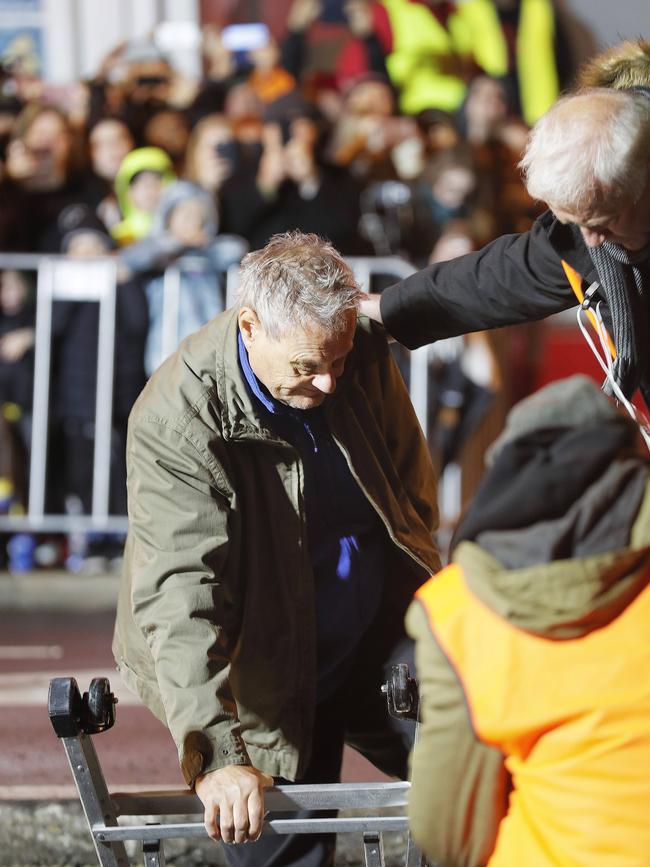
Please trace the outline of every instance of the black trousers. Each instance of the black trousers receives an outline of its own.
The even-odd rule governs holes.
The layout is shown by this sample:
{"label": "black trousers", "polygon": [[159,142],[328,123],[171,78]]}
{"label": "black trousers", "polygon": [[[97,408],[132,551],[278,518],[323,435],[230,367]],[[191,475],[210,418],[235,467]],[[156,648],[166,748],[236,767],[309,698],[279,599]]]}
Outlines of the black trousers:
{"label": "black trousers", "polygon": [[[408,755],[413,743],[415,723],[396,720],[388,715],[385,699],[381,692],[381,684],[389,677],[391,664],[405,661],[414,672],[413,643],[404,637],[391,650],[384,664],[371,661],[371,645],[367,645],[357,657],[344,685],[332,697],[317,705],[313,735],[311,759],[305,772],[297,782],[305,784],[339,783],[344,743],[350,744],[384,773],[402,779],[406,779]],[[334,863],[335,834],[276,835],[266,834],[255,843],[223,845],[229,867],[329,867]],[[315,816],[324,817],[335,813],[301,811],[292,815],[303,818]],[[289,781],[279,779],[278,783],[285,784]]]}

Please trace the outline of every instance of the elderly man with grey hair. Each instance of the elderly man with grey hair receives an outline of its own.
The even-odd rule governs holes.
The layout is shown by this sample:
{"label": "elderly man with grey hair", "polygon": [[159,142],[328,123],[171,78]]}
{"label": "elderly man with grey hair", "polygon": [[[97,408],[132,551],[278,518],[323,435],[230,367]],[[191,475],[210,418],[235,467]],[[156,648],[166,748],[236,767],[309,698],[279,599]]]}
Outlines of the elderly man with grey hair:
{"label": "elderly man with grey hair", "polygon": [[[352,744],[388,774],[405,777],[409,744],[387,717],[380,692],[384,665],[404,642],[403,615],[414,590],[440,565],[433,535],[436,526],[435,479],[427,447],[382,329],[357,317],[359,290],[349,267],[332,246],[316,236],[296,232],[274,237],[265,248],[244,257],[239,303],[187,338],[151,378],[131,414],[127,452],[130,526],[113,650],[125,681],[169,728],[177,745],[183,774],[205,805],[205,823],[211,836],[231,844],[257,840],[263,823],[263,789],[278,779],[321,783],[338,781],[344,742]],[[332,835],[269,836],[250,846],[227,846],[230,864],[319,865],[332,861]]]}
{"label": "elderly man with grey hair", "polygon": [[594,88],[560,99],[533,128],[522,166],[530,195],[547,203],[550,209],[539,217],[529,232],[500,237],[481,250],[428,268],[386,290],[381,296],[363,299],[360,310],[384,323],[390,334],[410,348],[453,335],[540,319],[586,299],[592,308],[608,308],[616,357],[606,387],[622,399],[629,399],[638,387],[650,407],[650,126],[650,87],[639,86],[621,90]]}

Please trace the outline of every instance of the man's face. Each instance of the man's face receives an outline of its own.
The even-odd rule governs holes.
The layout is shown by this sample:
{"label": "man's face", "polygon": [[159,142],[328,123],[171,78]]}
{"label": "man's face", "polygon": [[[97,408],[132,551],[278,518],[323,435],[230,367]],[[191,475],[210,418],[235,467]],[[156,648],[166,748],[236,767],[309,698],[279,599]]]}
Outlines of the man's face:
{"label": "man's face", "polygon": [[266,334],[253,310],[244,306],[239,315],[240,328],[252,370],[274,399],[295,409],[308,410],[321,405],[327,396],[335,391],[338,377],[343,373],[346,359],[352,348],[357,316],[355,311],[350,311],[347,317],[345,327],[335,335],[329,335],[318,326],[307,329],[296,327],[277,341]]}
{"label": "man's face", "polygon": [[577,224],[588,247],[598,247],[606,240],[619,245],[631,251],[641,250],[650,242],[650,178],[645,189],[637,201],[620,207],[615,214],[600,213],[595,209],[581,214],[554,208],[552,210],[561,222]]}

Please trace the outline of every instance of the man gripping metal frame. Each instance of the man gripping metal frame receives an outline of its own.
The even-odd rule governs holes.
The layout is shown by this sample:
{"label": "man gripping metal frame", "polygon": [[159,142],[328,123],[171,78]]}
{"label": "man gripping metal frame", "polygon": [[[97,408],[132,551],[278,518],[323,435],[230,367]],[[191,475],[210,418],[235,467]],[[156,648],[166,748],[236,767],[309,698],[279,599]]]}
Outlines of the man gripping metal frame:
{"label": "man gripping metal frame", "polygon": [[[358,289],[349,268],[332,246],[315,236],[289,232],[244,259],[239,303],[183,342],[177,352],[155,373],[132,411],[127,452],[130,526],[113,650],[124,680],[169,728],[177,744],[183,774],[205,805],[205,824],[213,838],[238,843],[257,840],[263,823],[263,790],[277,779],[328,784],[339,779],[343,742],[351,743],[385,772],[404,779],[410,738],[387,722],[379,690],[384,662],[402,660],[403,616],[412,593],[440,562],[432,536],[436,523],[434,470],[407,392],[380,329],[357,320]],[[326,865],[334,854],[331,836],[264,838],[253,846],[225,848],[230,863]]]}

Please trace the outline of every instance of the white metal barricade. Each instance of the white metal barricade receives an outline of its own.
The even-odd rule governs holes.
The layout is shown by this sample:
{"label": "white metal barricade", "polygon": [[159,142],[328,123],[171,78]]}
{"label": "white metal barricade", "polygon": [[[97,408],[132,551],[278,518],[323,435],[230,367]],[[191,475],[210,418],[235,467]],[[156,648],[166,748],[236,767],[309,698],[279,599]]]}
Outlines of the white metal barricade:
{"label": "white metal barricade", "polygon": [[[68,531],[95,530],[120,532],[126,529],[126,517],[109,516],[109,488],[115,321],[116,268],[114,259],[73,260],[63,256],[43,256],[15,254],[0,254],[0,269],[31,270],[37,273],[37,292],[33,396],[28,509],[26,516],[0,516],[0,530],[16,532],[25,529],[36,531]],[[92,515],[45,515],[45,491],[48,441],[49,399],[51,380],[52,305],[56,301],[74,301],[95,302],[99,304],[99,312],[92,509]]]}
{"label": "white metal barricade", "polygon": [[[0,515],[0,532],[40,531],[47,532],[126,532],[127,517],[109,514],[109,491],[114,339],[115,333],[116,265],[112,258],[80,261],[53,255],[0,254],[0,269],[35,270],[37,278],[36,332],[32,436],[31,440],[28,507],[26,515]],[[58,300],[93,302],[99,303],[99,317],[92,510],[90,515],[54,515],[45,513],[45,493],[48,443],[49,397],[51,382],[51,342],[52,304]],[[416,269],[400,257],[349,257],[348,261],[363,290],[370,290],[372,278],[379,275],[399,280],[410,276]],[[181,281],[179,267],[172,266],[165,271],[163,307],[163,351],[168,355],[176,346]],[[410,353],[410,395],[423,431],[427,432],[427,348],[423,347]],[[231,265],[226,271],[226,306],[233,304],[239,281],[239,265]]]}

